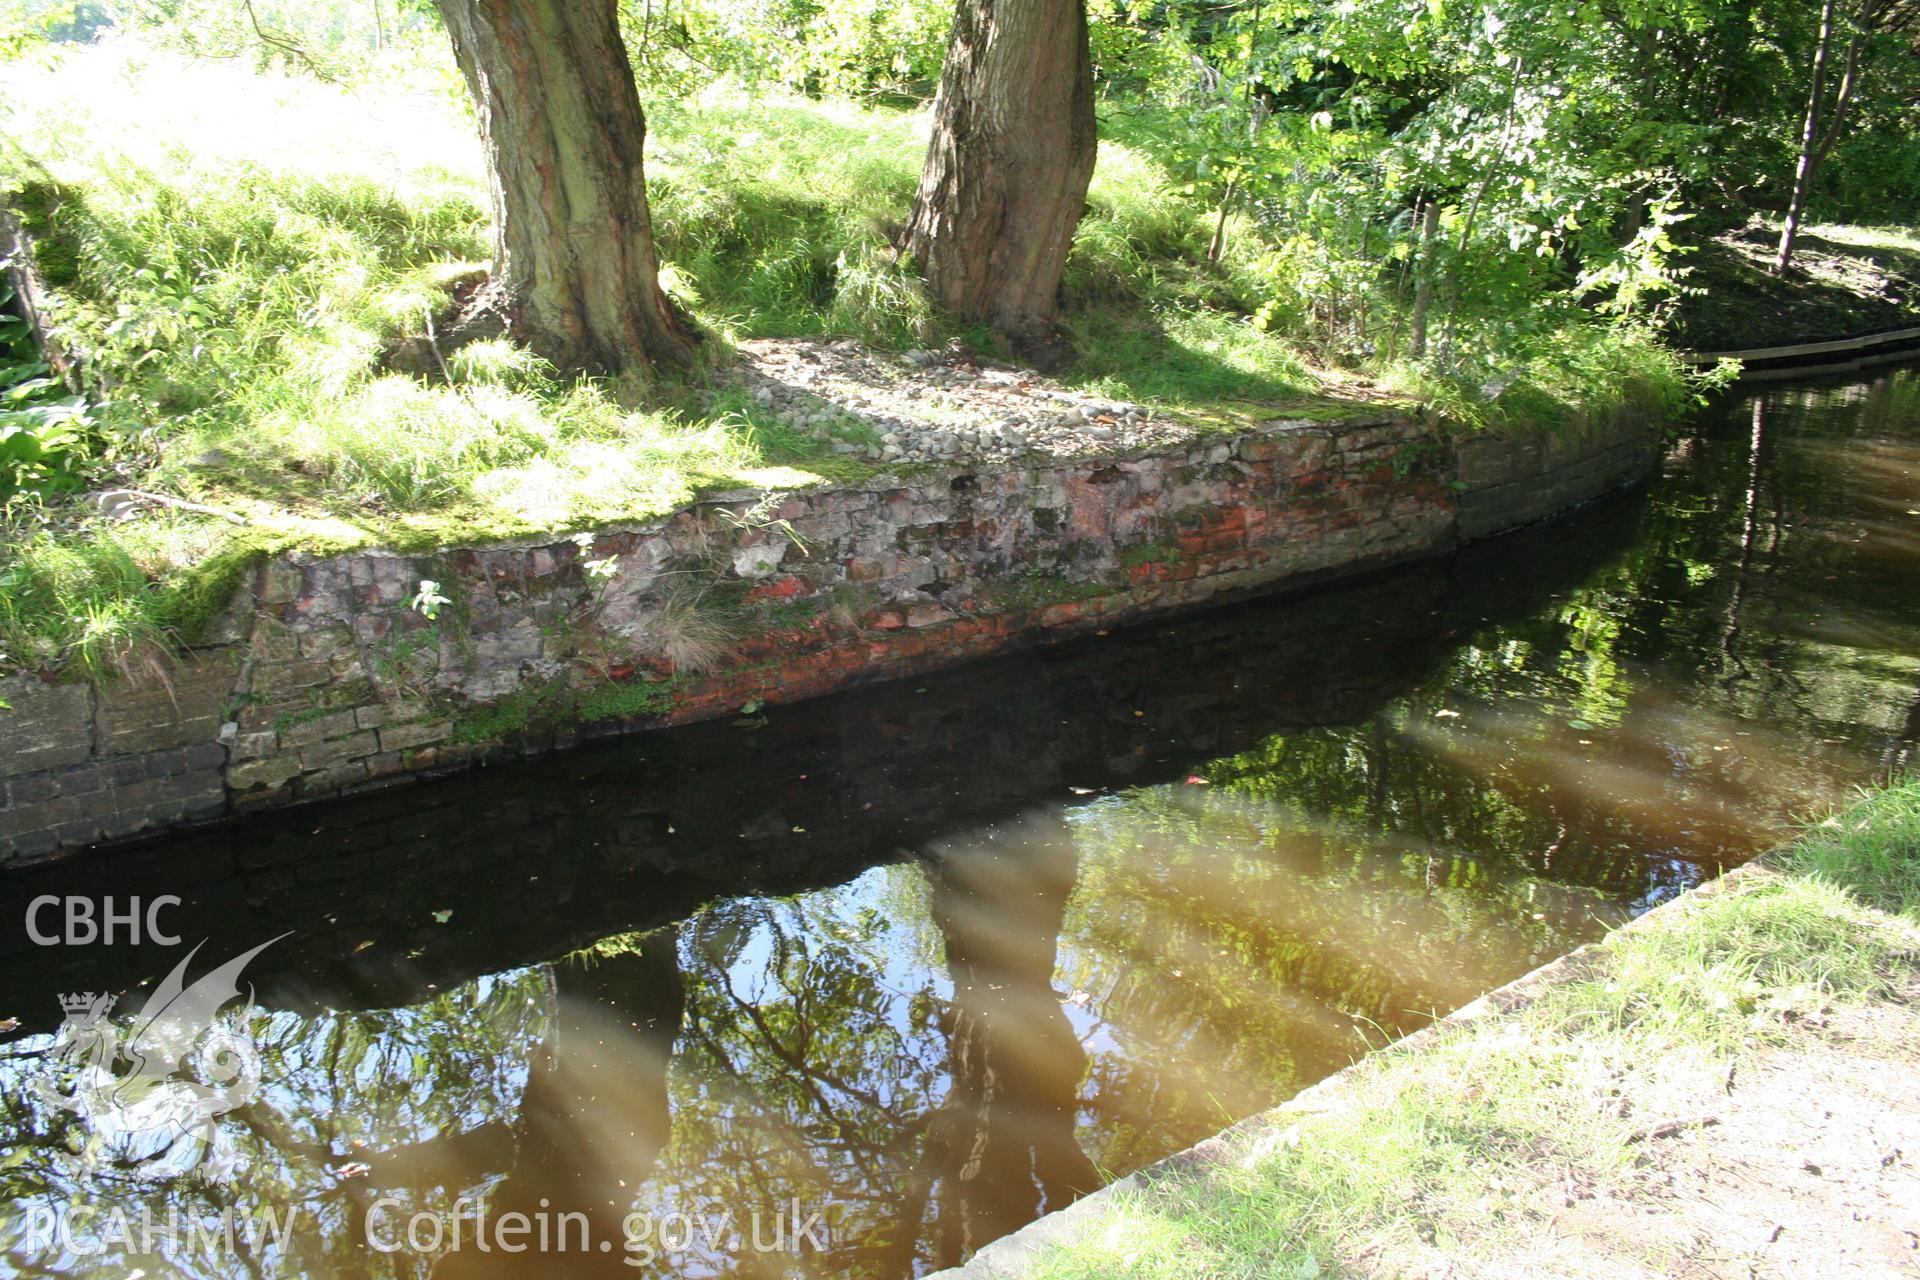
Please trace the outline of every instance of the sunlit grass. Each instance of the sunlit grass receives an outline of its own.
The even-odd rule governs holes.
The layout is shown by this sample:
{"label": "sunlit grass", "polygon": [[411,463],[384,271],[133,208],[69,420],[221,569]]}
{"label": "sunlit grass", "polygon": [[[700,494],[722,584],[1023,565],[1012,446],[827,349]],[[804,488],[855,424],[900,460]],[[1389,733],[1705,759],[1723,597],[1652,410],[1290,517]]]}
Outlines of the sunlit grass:
{"label": "sunlit grass", "polygon": [[1805,227],[1806,234],[1837,243],[1861,248],[1901,250],[1912,253],[1920,253],[1920,227],[1901,225],[1860,226],[1822,223]]}
{"label": "sunlit grass", "polygon": [[246,557],[227,545],[226,526],[215,521],[162,515],[130,524],[97,523],[79,532],[46,528],[30,507],[10,513],[0,524],[0,542],[7,550],[0,568],[0,669],[72,666],[93,676],[111,675],[182,638],[197,638],[222,606]]}
{"label": "sunlit grass", "polygon": [[1812,827],[1793,848],[1788,865],[1793,874],[1870,905],[1920,923],[1920,784],[1912,782],[1890,788],[1850,811],[1839,813]]}

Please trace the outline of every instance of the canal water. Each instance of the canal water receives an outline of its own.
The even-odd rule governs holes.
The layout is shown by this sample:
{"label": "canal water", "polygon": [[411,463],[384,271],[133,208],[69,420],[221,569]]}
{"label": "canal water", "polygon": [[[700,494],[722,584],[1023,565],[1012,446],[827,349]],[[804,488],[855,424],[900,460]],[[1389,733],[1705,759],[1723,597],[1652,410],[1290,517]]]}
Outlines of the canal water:
{"label": "canal water", "polygon": [[[1860,383],[1767,391],[1721,404],[1672,442],[1652,486],[1568,520],[1351,585],[1270,600],[724,721],[0,877],[0,1020],[0,1274],[97,1276],[913,1276],[957,1262],[999,1235],[1290,1094],[1396,1037],[1753,855],[1801,816],[1909,763],[1920,735],[1920,377],[1907,371]],[[22,923],[35,898],[107,897],[123,917],[135,897],[177,944],[34,946]],[[163,1029],[64,993],[117,993],[136,1010],[203,938]],[[236,974],[219,966],[273,939]]]}

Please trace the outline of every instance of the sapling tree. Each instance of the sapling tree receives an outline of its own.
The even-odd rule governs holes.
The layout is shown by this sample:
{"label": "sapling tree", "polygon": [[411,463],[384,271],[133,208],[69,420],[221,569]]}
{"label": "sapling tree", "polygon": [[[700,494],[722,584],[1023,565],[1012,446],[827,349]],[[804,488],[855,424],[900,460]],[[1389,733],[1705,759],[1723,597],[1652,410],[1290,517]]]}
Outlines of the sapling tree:
{"label": "sapling tree", "polygon": [[1812,52],[1807,101],[1801,119],[1795,172],[1773,265],[1775,274],[1784,274],[1790,266],[1812,188],[1831,151],[1846,130],[1863,81],[1880,43],[1898,44],[1903,35],[1909,44],[1920,39],[1920,0],[1822,0]]}

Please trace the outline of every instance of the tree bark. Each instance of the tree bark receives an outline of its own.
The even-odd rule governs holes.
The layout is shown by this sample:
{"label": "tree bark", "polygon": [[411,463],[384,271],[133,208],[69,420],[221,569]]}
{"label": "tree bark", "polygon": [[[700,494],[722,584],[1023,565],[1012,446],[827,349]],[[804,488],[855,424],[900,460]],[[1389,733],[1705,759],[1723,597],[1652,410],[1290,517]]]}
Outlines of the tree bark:
{"label": "tree bark", "polygon": [[1849,13],[1852,30],[1838,89],[1830,106],[1825,101],[1825,84],[1832,55],[1834,29],[1838,17],[1836,0],[1824,0],[1811,84],[1795,177],[1774,266],[1775,275],[1787,271],[1812,187],[1824,162],[1843,133],[1870,54],[1868,42],[1875,35],[1898,32],[1920,38],[1920,4],[1910,0],[1856,0]]}
{"label": "tree bark", "polygon": [[496,241],[491,287],[513,337],[566,372],[610,373],[660,362],[683,363],[691,357],[693,341],[661,291],[642,162],[645,120],[619,30],[616,0],[436,0],[476,105],[490,174]]}
{"label": "tree bark", "polygon": [[1410,356],[1417,361],[1427,356],[1428,320],[1432,302],[1436,266],[1434,248],[1438,238],[1439,206],[1436,199],[1429,198],[1423,206],[1419,223],[1420,237],[1417,253],[1415,296],[1411,325]]}
{"label": "tree bark", "polygon": [[1802,136],[1794,182],[1787,209],[1774,265],[1774,274],[1784,274],[1789,267],[1815,170],[1824,116],[1827,68],[1830,60],[1836,13],[1836,0],[1824,0],[1821,12],[1808,101],[1803,120]]}
{"label": "tree bark", "polygon": [[1065,263],[1093,169],[1097,144],[1090,53],[1083,0],[959,0],[935,109],[934,133],[904,240],[943,308],[960,319],[988,323],[1029,356],[1049,349]]}

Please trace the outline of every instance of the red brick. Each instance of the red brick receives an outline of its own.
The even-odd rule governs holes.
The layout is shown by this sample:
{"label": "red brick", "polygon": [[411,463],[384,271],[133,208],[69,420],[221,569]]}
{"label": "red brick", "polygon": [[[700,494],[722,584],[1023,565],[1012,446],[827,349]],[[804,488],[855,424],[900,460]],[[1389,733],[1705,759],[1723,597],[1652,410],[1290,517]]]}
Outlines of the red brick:
{"label": "red brick", "polygon": [[1078,620],[1082,612],[1081,602],[1070,601],[1053,604],[1042,609],[1040,615],[1040,625],[1049,627],[1063,625]]}
{"label": "red brick", "polygon": [[806,593],[806,584],[799,577],[787,576],[768,583],[757,586],[746,595],[745,600],[750,603],[770,599],[790,599]]}

